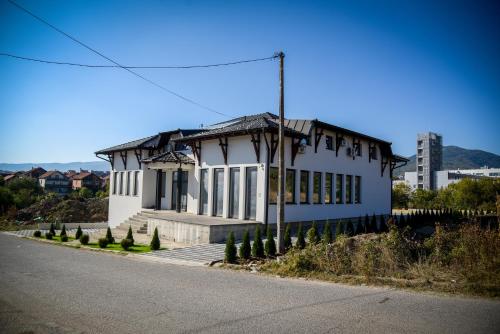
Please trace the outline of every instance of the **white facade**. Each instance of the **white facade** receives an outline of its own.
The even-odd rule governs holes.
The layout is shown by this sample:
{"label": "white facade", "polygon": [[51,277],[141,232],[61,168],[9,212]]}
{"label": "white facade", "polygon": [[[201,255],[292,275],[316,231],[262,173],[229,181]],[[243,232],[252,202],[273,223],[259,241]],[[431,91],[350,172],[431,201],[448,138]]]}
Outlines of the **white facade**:
{"label": "white facade", "polygon": [[[462,169],[452,170],[436,171],[433,173],[434,181],[435,186],[436,184],[436,189],[446,188],[451,184],[456,183],[465,178],[471,178],[476,179],[484,177],[499,178],[500,176],[500,168],[481,168],[479,169]],[[408,183],[414,191],[417,187],[417,172],[405,172],[405,182]]]}
{"label": "white facade", "polygon": [[[333,130],[325,130],[320,138],[315,153],[315,140],[310,140],[312,145],[303,145],[292,166],[292,137],[285,137],[285,165],[288,170],[293,170],[295,174],[295,187],[293,202],[285,205],[285,222],[294,222],[345,218],[351,218],[375,214],[391,214],[391,164],[386,159],[384,165],[381,146],[371,138],[356,136],[361,148],[360,153],[353,155],[347,152],[354,152],[352,147],[353,139],[348,133],[343,135],[344,146],[340,146],[336,154],[334,141],[332,149],[327,149],[327,136],[335,141],[335,134]],[[192,164],[181,164],[182,170],[187,171],[188,180],[186,213],[203,214],[200,196],[201,188],[200,180],[202,171],[208,176],[206,215],[276,224],[276,204],[266,205],[268,198],[268,176],[270,168],[277,167],[278,154],[276,150],[273,162],[268,161],[268,148],[263,137],[258,145],[260,154],[259,163],[250,135],[227,136],[227,163],[218,139],[201,140],[201,155],[200,160],[190,151],[182,151],[192,160]],[[173,174],[179,167],[177,163],[152,162],[139,164],[136,154],[138,149],[111,152],[113,164],[110,180],[109,215],[109,226],[115,227],[145,208],[154,208],[157,203],[157,190],[164,187],[161,203],[161,210],[172,210],[173,186],[172,180]],[[220,170],[223,176],[222,197],[222,210],[215,211],[215,170]],[[301,171],[308,172],[308,203],[301,203]],[[238,191],[230,198],[230,169],[239,169]],[[252,186],[246,175],[251,172],[252,167],[256,169],[256,175],[254,205],[249,205],[250,197],[248,191]],[[321,174],[321,184],[318,197],[314,195],[314,180]],[[340,202],[336,202],[337,180],[341,178],[342,195]],[[348,177],[351,177],[351,204],[346,197],[348,191],[346,187]],[[157,187],[157,170],[164,172],[161,186]],[[331,177],[331,196],[327,196],[327,172]],[[236,198],[238,202],[236,214],[231,217],[231,205]],[[369,157],[369,146],[374,146],[377,153]],[[140,150],[142,157],[148,156],[148,150]],[[126,169],[123,162],[126,151]],[[327,203],[327,197],[331,197],[332,203]],[[266,133],[267,139],[270,140],[270,133]]]}

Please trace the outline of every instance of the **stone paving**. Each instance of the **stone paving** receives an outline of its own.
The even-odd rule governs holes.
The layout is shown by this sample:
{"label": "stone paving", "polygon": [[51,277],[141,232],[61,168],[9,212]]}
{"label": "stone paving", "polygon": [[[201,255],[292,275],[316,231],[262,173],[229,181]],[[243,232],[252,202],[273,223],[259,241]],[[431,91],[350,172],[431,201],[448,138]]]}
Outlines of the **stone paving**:
{"label": "stone paving", "polygon": [[213,262],[223,260],[225,251],[225,244],[200,244],[178,249],[154,251],[150,253],[146,253],[139,255],[142,256],[164,261],[161,262],[182,262],[201,265],[208,265]]}
{"label": "stone paving", "polygon": [[[23,237],[32,237],[34,233],[37,230],[20,230],[16,231],[10,231],[6,233],[8,233]],[[82,232],[85,233],[89,234],[98,233],[102,231],[102,229],[82,229]],[[78,229],[68,229],[66,230],[68,234],[75,234],[77,230]],[[49,231],[48,229],[46,230],[40,230],[42,234],[43,237],[45,233]],[[60,230],[56,230],[56,235],[60,235]]]}

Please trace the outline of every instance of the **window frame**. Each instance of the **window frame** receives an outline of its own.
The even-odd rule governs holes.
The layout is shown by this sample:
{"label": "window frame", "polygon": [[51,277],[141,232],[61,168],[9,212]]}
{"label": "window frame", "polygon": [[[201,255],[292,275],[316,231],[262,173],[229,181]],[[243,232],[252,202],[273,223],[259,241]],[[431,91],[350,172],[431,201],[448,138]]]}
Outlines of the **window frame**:
{"label": "window frame", "polygon": [[329,150],[334,151],[334,147],[333,136],[329,135],[325,135],[325,144],[326,150]]}
{"label": "window frame", "polygon": [[345,204],[353,204],[353,176],[351,175],[345,175]]}
{"label": "window frame", "polygon": [[354,204],[361,204],[361,180],[362,180],[361,176],[357,175],[354,178]]}
{"label": "window frame", "polygon": [[[293,205],[296,204],[296,170],[294,169],[286,169],[285,178],[285,203]],[[292,181],[292,192],[291,190],[292,201],[288,201],[287,199],[288,191],[289,173],[293,173]]]}
{"label": "window frame", "polygon": [[[335,174],[335,203],[338,204],[344,204],[344,174]],[[339,179],[340,181],[340,187],[339,184]]]}
{"label": "window frame", "polygon": [[133,176],[134,174],[133,187],[133,196],[138,196],[139,182],[139,171],[134,171]]}
{"label": "window frame", "polygon": [[[313,204],[323,204],[322,197],[322,172],[313,172],[313,183],[312,200]],[[316,187],[317,177],[319,177],[319,183],[317,188],[318,192],[316,192]],[[315,196],[317,196],[317,199],[315,199]]]}
{"label": "window frame", "polygon": [[[279,170],[278,172],[278,167],[269,167],[269,173],[268,177],[269,181],[268,188],[268,203],[271,205],[275,205],[277,204],[278,186],[278,176]],[[276,188],[275,193],[276,191],[276,196],[271,196],[272,192],[271,187],[275,185]],[[275,171],[276,175],[276,181],[273,183],[271,176]]]}
{"label": "window frame", "polygon": [[[325,204],[334,204],[335,201],[334,200],[333,196],[334,192],[333,189],[334,173],[328,172],[326,172],[325,175],[325,189],[324,196]],[[329,196],[329,201],[327,201],[327,193]],[[330,182],[328,182],[328,177],[330,177]],[[328,187],[329,185],[329,191],[327,191]]]}
{"label": "window frame", "polygon": [[[310,179],[310,172],[307,170],[301,170],[300,173],[300,204],[310,204]],[[304,202],[302,199],[303,190],[302,183],[304,174],[306,176],[305,181],[306,179],[306,189],[305,193],[306,197]]]}
{"label": "window frame", "polygon": [[112,190],[112,194],[115,195],[117,194],[117,187],[118,177],[118,173],[119,172],[115,171],[113,173],[113,178],[112,182],[113,182]]}

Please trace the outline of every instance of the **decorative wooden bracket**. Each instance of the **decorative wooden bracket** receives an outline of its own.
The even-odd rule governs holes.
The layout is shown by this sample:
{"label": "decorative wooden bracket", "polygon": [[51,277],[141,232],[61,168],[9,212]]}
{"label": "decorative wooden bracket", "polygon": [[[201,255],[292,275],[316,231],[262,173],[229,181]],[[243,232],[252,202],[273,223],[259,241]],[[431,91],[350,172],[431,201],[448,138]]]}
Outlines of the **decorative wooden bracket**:
{"label": "decorative wooden bracket", "polygon": [[197,143],[194,141],[189,143],[189,146],[191,146],[193,153],[193,154],[197,160],[199,165],[201,164],[201,141],[197,141],[199,142]]}
{"label": "decorative wooden bracket", "polygon": [[384,173],[385,170],[390,161],[390,160],[388,156],[382,155],[381,160],[381,177],[383,177]]}
{"label": "decorative wooden bracket", "polygon": [[291,158],[291,166],[294,166],[294,162],[300,146],[300,143],[301,139],[299,138],[293,138],[292,136],[291,143],[292,147],[291,148],[291,153],[292,151]]}
{"label": "decorative wooden bracket", "polygon": [[225,137],[223,139],[219,137],[219,145],[221,148],[221,149],[224,159],[225,164],[227,165],[228,151],[228,139],[229,138]]}
{"label": "decorative wooden bracket", "polygon": [[335,148],[336,146],[335,153],[336,151],[336,156],[338,156],[339,149],[341,145],[342,140],[344,139],[343,136],[338,133],[336,133]]}
{"label": "decorative wooden bracket", "polygon": [[376,150],[376,146],[375,143],[369,142],[369,163],[371,163],[372,158],[374,150]]}
{"label": "decorative wooden bracket", "polygon": [[267,152],[270,153],[270,163],[273,163],[274,161],[274,157],[278,147],[278,139],[276,134],[272,133],[271,134],[270,142],[268,139],[265,133],[263,131],[263,134],[265,141],[267,149]]}
{"label": "decorative wooden bracket", "polygon": [[142,150],[140,149],[135,149],[134,152],[135,155],[138,163],[139,169],[141,169]]}
{"label": "decorative wooden bracket", "polygon": [[318,129],[316,126],[315,129],[315,153],[317,153],[317,149],[322,136],[324,135],[323,129]]}
{"label": "decorative wooden bracket", "polygon": [[255,133],[251,133],[251,141],[253,145],[256,156],[257,163],[260,163],[260,150],[261,138],[260,133],[254,134]]}
{"label": "decorative wooden bracket", "polygon": [[120,151],[120,155],[124,166],[125,171],[127,168],[127,151]]}
{"label": "decorative wooden bracket", "polygon": [[358,154],[358,153],[361,149],[361,144],[359,139],[355,137],[354,136],[352,140],[353,146],[353,153],[352,157],[354,161],[355,159],[355,158]]}
{"label": "decorative wooden bracket", "polygon": [[111,165],[111,168],[114,169],[114,152],[110,153],[108,153],[108,158]]}

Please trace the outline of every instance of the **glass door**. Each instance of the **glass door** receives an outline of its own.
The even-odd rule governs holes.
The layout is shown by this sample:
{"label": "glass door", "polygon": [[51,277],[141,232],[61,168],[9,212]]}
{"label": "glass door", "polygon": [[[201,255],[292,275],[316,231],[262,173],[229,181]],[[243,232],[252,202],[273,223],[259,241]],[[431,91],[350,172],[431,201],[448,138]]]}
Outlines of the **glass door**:
{"label": "glass door", "polygon": [[239,202],[240,180],[240,168],[230,168],[230,191],[229,196],[230,194],[229,202],[230,200],[229,215],[230,218],[239,218]]}
{"label": "glass door", "polygon": [[213,194],[213,207],[212,214],[215,216],[222,216],[223,212],[223,199],[224,193],[223,195],[224,187],[224,169],[220,168],[216,168],[218,169],[214,169],[214,173]]}
{"label": "glass door", "polygon": [[256,220],[256,213],[257,191],[257,167],[246,167],[246,194],[245,199],[246,197],[245,210],[245,219],[252,220]]}
{"label": "glass door", "polygon": [[[180,211],[187,211],[187,201],[188,179],[188,171],[182,171],[181,183],[180,206]],[[177,210],[178,191],[179,173],[178,171],[174,171],[172,175],[172,201],[171,206],[173,210]]]}
{"label": "glass door", "polygon": [[208,169],[202,169],[200,175],[200,201],[199,214],[206,215],[208,215]]}

